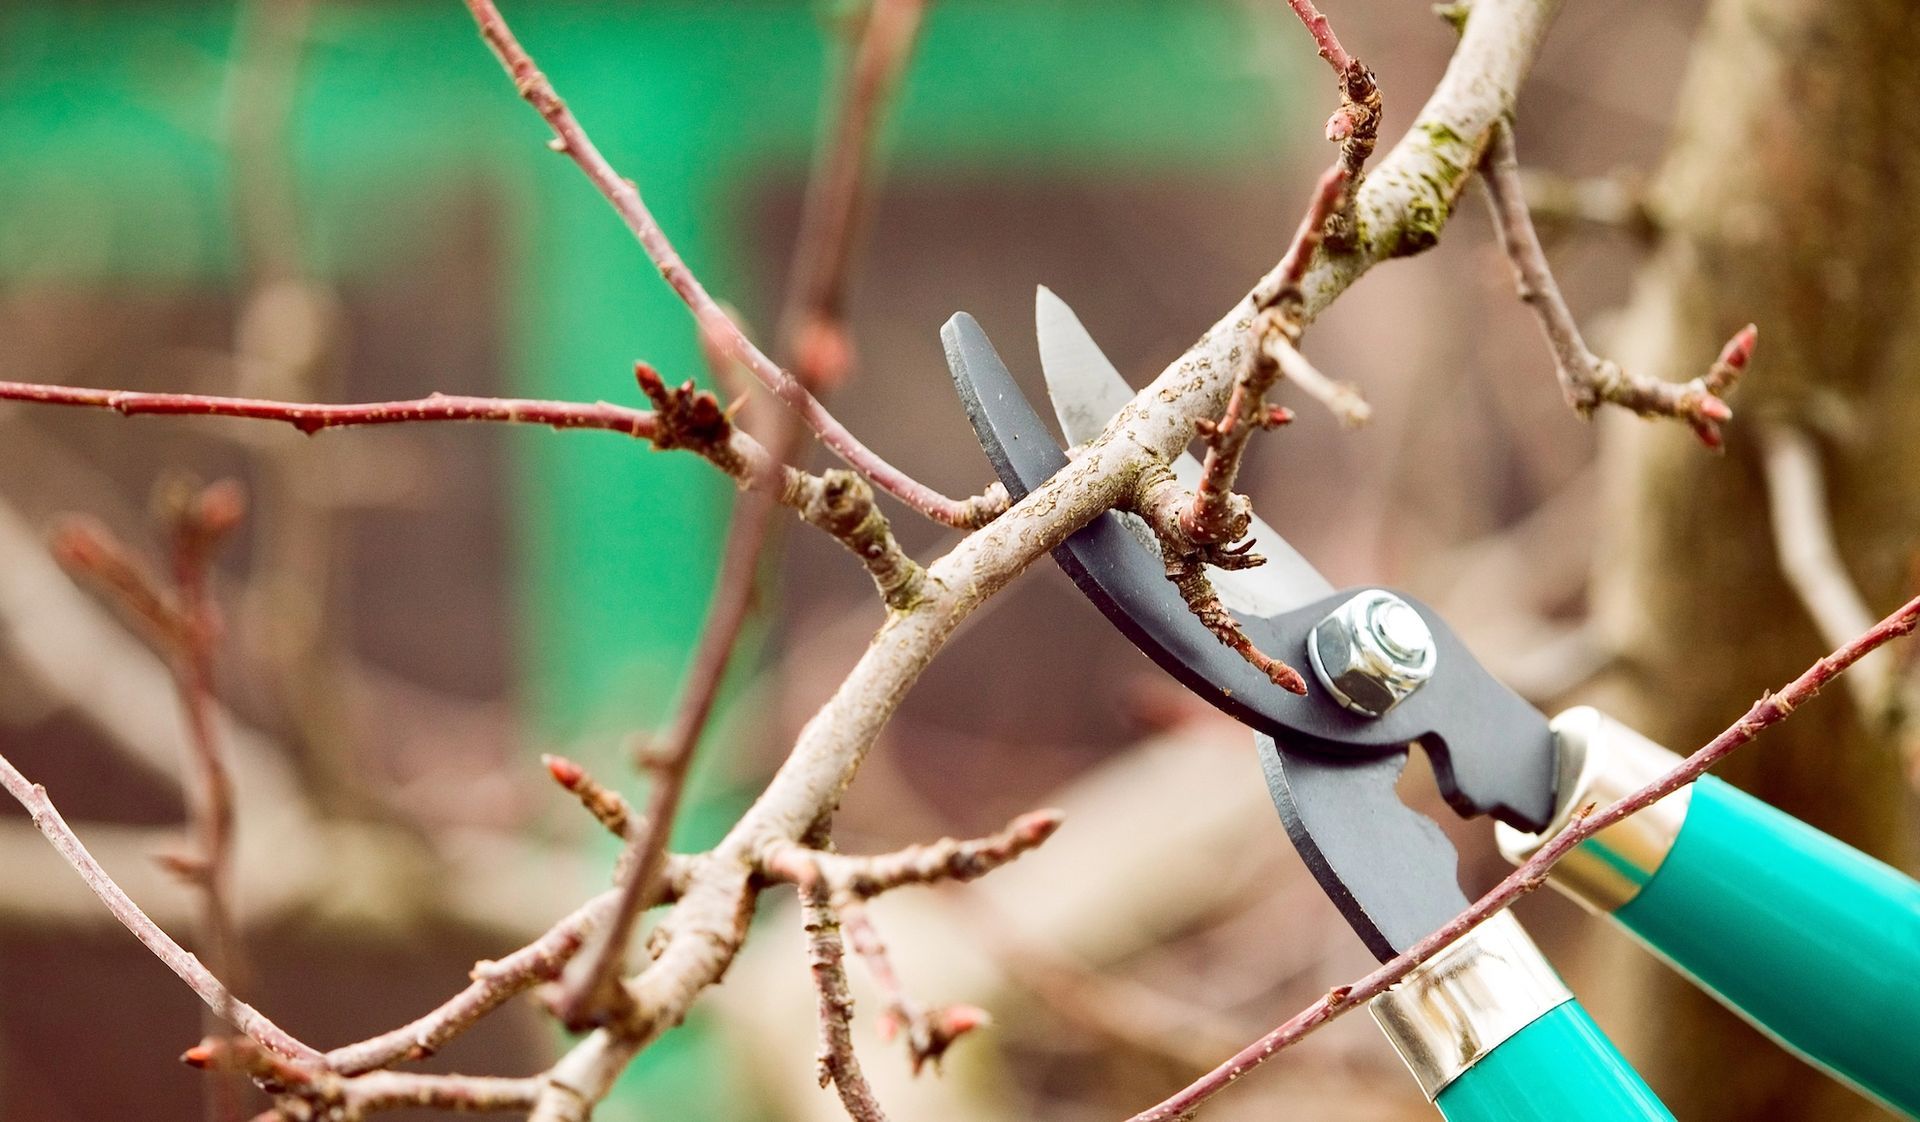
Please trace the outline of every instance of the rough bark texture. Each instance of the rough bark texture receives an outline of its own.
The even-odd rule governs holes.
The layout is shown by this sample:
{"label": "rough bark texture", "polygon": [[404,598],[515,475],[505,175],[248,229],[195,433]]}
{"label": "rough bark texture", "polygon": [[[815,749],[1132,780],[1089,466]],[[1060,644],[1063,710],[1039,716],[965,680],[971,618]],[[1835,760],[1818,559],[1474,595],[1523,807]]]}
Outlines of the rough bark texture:
{"label": "rough bark texture", "polygon": [[[1611,492],[1596,611],[1620,662],[1599,700],[1677,750],[1692,749],[1772,682],[1783,680],[1822,648],[1807,613],[1783,581],[1770,537],[1757,429],[1774,420],[1805,425],[1820,444],[1843,562],[1875,611],[1909,596],[1920,517],[1920,317],[1914,281],[1920,217],[1920,15],[1909,0],[1717,0],[1709,9],[1675,116],[1675,137],[1654,198],[1667,233],[1644,273],[1614,352],[1627,367],[1676,381],[1691,377],[1731,332],[1750,319],[1762,325],[1761,357],[1738,395],[1725,459],[1704,455],[1683,429],[1631,420],[1611,422],[1605,452]],[[1886,1116],[1795,1061],[1636,951],[1635,1009],[1614,1022],[1640,1065],[1678,1117],[1692,1121],[1779,1119],[1854,1120]],[[1830,691],[1722,774],[1852,844],[1910,867],[1913,803],[1892,744],[1864,725],[1844,691]]]}

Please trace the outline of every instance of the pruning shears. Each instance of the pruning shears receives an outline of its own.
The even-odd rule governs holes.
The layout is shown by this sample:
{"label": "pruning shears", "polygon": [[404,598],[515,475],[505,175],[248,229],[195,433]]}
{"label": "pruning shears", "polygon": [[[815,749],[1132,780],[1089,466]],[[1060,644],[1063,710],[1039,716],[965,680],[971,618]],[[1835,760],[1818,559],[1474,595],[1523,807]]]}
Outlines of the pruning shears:
{"label": "pruning shears", "polygon": [[[1548,718],[1484,670],[1434,610],[1408,594],[1372,587],[1338,590],[1264,521],[1252,521],[1265,565],[1210,574],[1220,598],[1259,649],[1311,671],[1305,696],[1287,692],[1216,638],[1171,587],[1152,530],[1130,513],[1105,512],[1053,551],[1057,562],[1112,623],[1165,671],[1255,732],[1260,765],[1287,833],[1319,884],[1370,951],[1385,962],[1465,909],[1456,852],[1433,821],[1401,802],[1395,786],[1414,744],[1426,751],[1444,801],[1460,817],[1491,817],[1507,857],[1520,862],[1590,805],[1607,805],[1670,770],[1679,757],[1590,707]],[[1705,990],[1801,1056],[1888,1107],[1920,1120],[1920,883],[1716,779],[1707,776],[1584,842],[1552,869],[1551,884],[1624,928]],[[1374,1017],[1441,1113],[1455,1122],[1508,1122],[1519,1119],[1668,1119],[1672,1117],[1574,997],[1510,913],[1501,913],[1429,960],[1370,1005]],[[948,362],[978,439],[1013,498],[1022,498],[1069,462],[976,321],[960,312],[942,328]],[[1068,307],[1043,287],[1037,301],[1039,344],[1048,390],[1068,445],[1092,440],[1135,395]],[[1187,487],[1198,483],[1202,465],[1188,454],[1170,466]]]}

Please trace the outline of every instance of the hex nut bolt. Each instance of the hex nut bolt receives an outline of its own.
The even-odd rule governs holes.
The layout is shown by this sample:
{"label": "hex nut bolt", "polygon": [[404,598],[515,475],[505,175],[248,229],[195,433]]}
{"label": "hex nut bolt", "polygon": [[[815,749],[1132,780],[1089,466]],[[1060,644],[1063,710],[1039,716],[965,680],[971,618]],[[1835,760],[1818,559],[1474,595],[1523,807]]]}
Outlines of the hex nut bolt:
{"label": "hex nut bolt", "polygon": [[1380,717],[1432,677],[1437,659],[1433,635],[1418,611],[1397,596],[1382,590],[1366,590],[1354,596],[1315,626],[1308,645],[1310,661],[1318,677],[1343,707],[1370,717]]}

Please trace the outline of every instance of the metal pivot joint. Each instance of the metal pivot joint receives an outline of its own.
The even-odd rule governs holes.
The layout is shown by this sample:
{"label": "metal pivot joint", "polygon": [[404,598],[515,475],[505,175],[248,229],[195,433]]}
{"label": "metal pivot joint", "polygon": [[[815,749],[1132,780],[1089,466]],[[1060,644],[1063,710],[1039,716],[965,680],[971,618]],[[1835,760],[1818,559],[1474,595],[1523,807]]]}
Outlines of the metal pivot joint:
{"label": "metal pivot joint", "polygon": [[[1488,815],[1528,831],[1546,828],[1555,806],[1557,767],[1545,716],[1488,674],[1437,614],[1413,598],[1370,589],[1339,594],[1279,539],[1261,543],[1281,560],[1255,596],[1230,578],[1226,584],[1238,594],[1228,606],[1244,633],[1261,651],[1297,666],[1316,664],[1323,676],[1303,698],[1280,688],[1200,623],[1168,581],[1156,544],[1129,531],[1125,515],[1107,511],[1055,548],[1054,557],[1083,593],[1142,651],[1192,691],[1256,731],[1261,766],[1285,829],[1316,879],[1374,955],[1387,960],[1466,907],[1454,850],[1434,821],[1403,803],[1395,787],[1414,744],[1425,750],[1443,798],[1461,816]],[[960,312],[942,330],[949,366],[975,432],[1010,494],[1018,500],[1067,465],[1067,458],[976,321]],[[1131,393],[1105,361],[1075,364],[1116,387],[1102,395],[1123,402]],[[1254,581],[1266,568],[1221,576]]]}
{"label": "metal pivot joint", "polygon": [[1380,717],[1433,677],[1437,654],[1432,632],[1417,611],[1398,596],[1380,589],[1368,589],[1348,600],[1313,628],[1308,647],[1309,659],[1321,682],[1344,708],[1369,717]]}

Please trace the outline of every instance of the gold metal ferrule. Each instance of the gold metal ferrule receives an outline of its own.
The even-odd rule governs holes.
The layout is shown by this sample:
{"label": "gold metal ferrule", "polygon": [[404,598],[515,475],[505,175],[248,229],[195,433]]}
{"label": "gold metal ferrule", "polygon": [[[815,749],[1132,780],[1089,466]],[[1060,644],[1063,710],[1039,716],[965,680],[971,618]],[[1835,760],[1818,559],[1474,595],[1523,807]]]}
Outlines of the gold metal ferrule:
{"label": "gold metal ferrule", "polygon": [[1473,1064],[1541,1016],[1573,997],[1513,916],[1503,911],[1419,966],[1393,988],[1372,1000],[1369,1010],[1415,1077],[1430,1101]]}
{"label": "gold metal ferrule", "polygon": [[[1560,758],[1561,792],[1553,821],[1539,834],[1527,834],[1502,824],[1495,828],[1499,846],[1509,861],[1520,864],[1566,827],[1583,806],[1605,807],[1660,777],[1680,762],[1678,756],[1589,706],[1566,710],[1551,722]],[[1604,829],[1566,855],[1550,870],[1549,883],[1593,912],[1610,913],[1633,899],[1658,871],[1679,836],[1689,810],[1692,788],[1689,784],[1629,818]]]}

